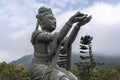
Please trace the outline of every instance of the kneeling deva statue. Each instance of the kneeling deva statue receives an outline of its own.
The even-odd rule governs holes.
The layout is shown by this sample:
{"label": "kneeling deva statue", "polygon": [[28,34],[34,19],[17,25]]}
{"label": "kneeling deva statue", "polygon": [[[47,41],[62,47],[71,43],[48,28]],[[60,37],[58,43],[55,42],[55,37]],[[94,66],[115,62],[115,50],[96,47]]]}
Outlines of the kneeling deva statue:
{"label": "kneeling deva statue", "polygon": [[[59,32],[52,32],[55,30],[56,26],[56,19],[53,14],[51,9],[49,8],[44,7],[40,7],[36,16],[37,20],[36,28],[34,32],[32,33],[31,42],[34,48],[34,56],[31,62],[29,71],[30,73],[30,79],[33,80],[78,80],[76,76],[74,75],[69,71],[60,67],[57,65],[59,54],[63,48],[66,49],[66,44],[69,45],[71,45],[75,39],[80,29],[80,27],[84,25],[90,21],[92,17],[87,15],[88,14],[82,14],[84,13],[77,12],[71,17],[70,18],[61,29]],[[73,30],[71,30],[70,34],[67,38],[66,36],[72,27]],[[75,22],[76,24],[73,29],[72,26]],[[39,26],[41,27],[41,30],[38,30]],[[63,47],[60,46],[64,43]]]}

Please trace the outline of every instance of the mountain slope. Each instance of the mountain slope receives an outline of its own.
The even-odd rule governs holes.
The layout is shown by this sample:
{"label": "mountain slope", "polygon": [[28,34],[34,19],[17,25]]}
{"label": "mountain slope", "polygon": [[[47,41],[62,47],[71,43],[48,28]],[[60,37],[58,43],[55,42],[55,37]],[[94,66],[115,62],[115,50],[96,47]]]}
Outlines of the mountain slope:
{"label": "mountain slope", "polygon": [[33,57],[32,53],[31,55],[28,55],[24,56],[21,58],[17,60],[11,62],[10,64],[14,64],[18,66],[23,66],[27,69],[28,69],[31,61]]}
{"label": "mountain slope", "polygon": [[[104,63],[103,68],[111,68],[116,66],[120,66],[120,61],[119,63],[120,59],[120,56],[114,57],[110,56],[98,55],[94,55],[95,57],[96,62]],[[30,63],[33,57],[32,53],[31,55],[28,55],[24,56],[21,58],[17,60],[11,62],[11,64],[14,64],[20,66],[24,66],[28,69]],[[80,61],[80,56],[79,58],[80,54],[72,54],[72,65],[75,63]]]}

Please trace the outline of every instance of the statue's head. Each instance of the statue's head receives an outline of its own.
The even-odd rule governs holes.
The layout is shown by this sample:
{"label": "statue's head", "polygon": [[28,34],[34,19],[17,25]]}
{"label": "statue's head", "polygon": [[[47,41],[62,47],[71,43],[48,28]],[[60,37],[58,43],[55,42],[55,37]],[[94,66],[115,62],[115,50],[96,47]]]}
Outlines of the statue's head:
{"label": "statue's head", "polygon": [[53,14],[51,9],[50,8],[42,7],[40,9],[39,7],[38,13],[40,13],[36,15],[37,18],[39,22],[42,29],[43,30],[45,30],[51,32],[55,30],[56,26],[56,20]]}

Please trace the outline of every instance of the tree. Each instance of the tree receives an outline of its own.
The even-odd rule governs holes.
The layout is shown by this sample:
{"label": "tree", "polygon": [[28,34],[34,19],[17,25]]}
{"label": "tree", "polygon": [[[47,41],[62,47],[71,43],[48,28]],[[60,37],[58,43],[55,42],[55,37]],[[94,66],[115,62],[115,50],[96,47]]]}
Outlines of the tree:
{"label": "tree", "polygon": [[24,67],[17,67],[16,65],[8,64],[5,62],[4,62],[0,64],[0,80],[29,80],[30,79],[29,76],[28,72],[25,71]]}
{"label": "tree", "polygon": [[[81,42],[80,47],[81,50],[80,53],[85,54],[83,53],[88,53],[88,56],[82,56],[82,55],[79,57],[83,60],[85,60],[89,59],[90,64],[92,69],[93,70],[95,66],[95,61],[94,57],[92,53],[92,47],[91,43],[92,39],[94,38],[89,35],[84,35],[86,36],[82,37],[81,38],[80,44]],[[87,51],[86,52],[86,50],[87,50]]]}
{"label": "tree", "polygon": [[59,66],[64,68],[69,71],[70,71],[71,65],[71,47],[72,47],[70,43],[69,45],[68,37],[66,37],[65,40],[64,39],[61,43],[61,47],[59,56],[59,60],[58,64]]}
{"label": "tree", "polygon": [[80,57],[81,61],[75,65],[77,65],[78,72],[79,70],[78,74],[82,80],[88,80],[91,76],[93,70],[96,64],[95,61],[94,57],[92,53],[92,47],[91,42],[93,38],[94,37],[92,37],[89,35],[84,35],[86,36],[82,36],[80,40],[80,54],[81,52]]}

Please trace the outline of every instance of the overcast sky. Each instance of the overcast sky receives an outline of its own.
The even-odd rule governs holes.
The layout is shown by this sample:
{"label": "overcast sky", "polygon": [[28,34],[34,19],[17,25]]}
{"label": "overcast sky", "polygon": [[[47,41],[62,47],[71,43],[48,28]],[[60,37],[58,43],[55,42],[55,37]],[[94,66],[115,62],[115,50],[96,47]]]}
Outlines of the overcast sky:
{"label": "overcast sky", "polygon": [[120,36],[119,38],[120,30],[120,1],[118,0],[48,0],[50,1],[46,0],[0,0],[0,62],[5,61],[9,62],[13,60],[15,60],[25,55],[28,55],[33,53],[33,48],[30,42],[31,36],[32,31],[35,29],[36,22],[36,18],[35,17],[37,13],[38,8],[42,6],[44,6],[52,8],[54,14],[57,20],[57,26],[56,31],[59,31],[60,29],[64,24],[74,13],[78,11],[92,15],[93,18],[92,19],[87,25],[83,26],[82,27],[77,38],[73,44],[73,51],[79,53],[79,46],[80,36],[84,36],[86,34],[93,36],[93,40],[92,42],[93,48],[93,52],[97,54],[114,55],[120,55]]}

